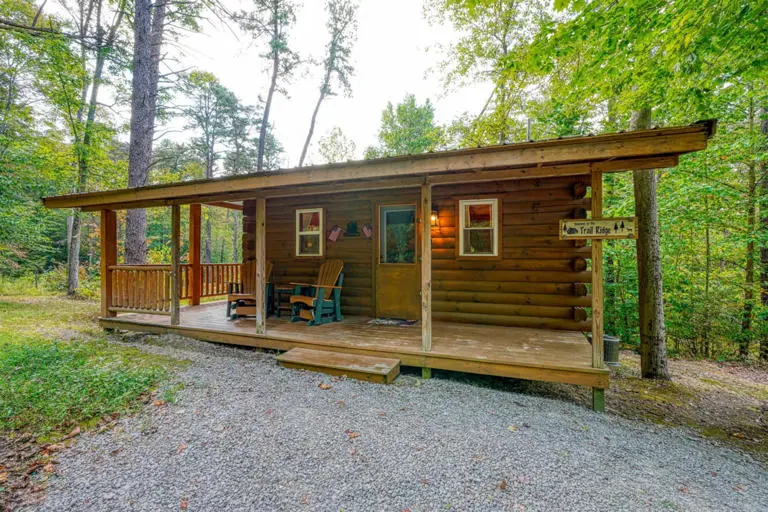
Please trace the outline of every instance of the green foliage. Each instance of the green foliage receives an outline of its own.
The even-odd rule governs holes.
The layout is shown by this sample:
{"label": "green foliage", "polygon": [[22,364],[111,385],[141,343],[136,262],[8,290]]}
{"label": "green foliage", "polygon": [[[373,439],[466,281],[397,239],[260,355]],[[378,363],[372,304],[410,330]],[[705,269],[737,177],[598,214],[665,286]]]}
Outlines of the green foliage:
{"label": "green foliage", "polygon": [[428,98],[422,106],[418,104],[414,95],[408,94],[395,108],[390,101],[382,113],[380,129],[378,134],[379,146],[366,148],[365,158],[374,158],[401,155],[422,153],[436,149],[443,144],[444,138],[443,130],[435,124],[434,115],[434,108]]}
{"label": "green foliage", "polygon": [[318,151],[322,159],[322,163],[338,163],[353,159],[356,148],[354,141],[348,138],[339,127],[334,127],[327,135],[319,140]]}
{"label": "green foliage", "polygon": [[[677,169],[659,171],[658,194],[665,309],[669,347],[673,352],[705,357],[734,357],[740,340],[765,338],[768,314],[759,303],[759,282],[751,286],[753,299],[746,299],[745,266],[749,241],[756,247],[768,247],[768,226],[750,230],[750,205],[767,204],[766,198],[749,194],[748,171],[766,162],[767,137],[759,132],[760,112],[768,116],[768,33],[767,2],[630,0],[556,1],[554,12],[535,0],[507,3],[490,0],[434,0],[429,11],[437,20],[451,22],[463,35],[450,47],[440,68],[448,88],[483,81],[495,87],[480,114],[460,116],[447,130],[453,145],[471,146],[525,139],[523,120],[533,119],[533,139],[627,129],[631,111],[651,107],[655,124],[686,124],[702,118],[717,118],[720,126],[707,151],[683,157]],[[605,330],[630,343],[637,343],[637,273],[634,243],[625,241],[605,242]],[[605,175],[605,215],[634,215],[632,175]],[[741,330],[746,303],[754,305],[752,329]]]}
{"label": "green foliage", "polygon": [[63,298],[56,305],[50,300],[35,302],[0,301],[0,318],[14,318],[13,323],[6,321],[0,323],[0,431],[30,432],[38,436],[69,430],[80,423],[108,415],[130,411],[138,398],[152,390],[158,381],[167,375],[167,367],[175,362],[170,359],[149,355],[137,349],[117,347],[101,340],[73,341],[58,341],[49,339],[40,333],[41,328],[55,321],[58,325],[86,320],[95,312],[95,307],[88,303],[73,303],[73,307],[67,307]]}

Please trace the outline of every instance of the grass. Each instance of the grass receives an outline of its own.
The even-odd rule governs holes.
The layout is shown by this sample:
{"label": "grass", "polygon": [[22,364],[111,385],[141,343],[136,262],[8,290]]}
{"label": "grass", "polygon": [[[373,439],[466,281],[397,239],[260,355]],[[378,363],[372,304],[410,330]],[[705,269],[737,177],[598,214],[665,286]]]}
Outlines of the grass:
{"label": "grass", "polygon": [[97,303],[72,300],[57,297],[0,297],[0,433],[28,432],[37,437],[48,438],[104,417],[133,411],[142,397],[149,395],[180,361],[109,342],[95,324]]}

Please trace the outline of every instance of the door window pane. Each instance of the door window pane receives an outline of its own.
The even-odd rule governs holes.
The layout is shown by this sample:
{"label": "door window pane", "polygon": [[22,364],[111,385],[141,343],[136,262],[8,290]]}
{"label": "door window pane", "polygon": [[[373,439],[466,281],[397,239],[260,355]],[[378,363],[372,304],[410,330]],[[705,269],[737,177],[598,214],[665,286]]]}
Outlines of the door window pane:
{"label": "door window pane", "polygon": [[380,251],[380,263],[416,263],[416,240],[415,225],[416,211],[415,206],[387,206],[381,208]]}

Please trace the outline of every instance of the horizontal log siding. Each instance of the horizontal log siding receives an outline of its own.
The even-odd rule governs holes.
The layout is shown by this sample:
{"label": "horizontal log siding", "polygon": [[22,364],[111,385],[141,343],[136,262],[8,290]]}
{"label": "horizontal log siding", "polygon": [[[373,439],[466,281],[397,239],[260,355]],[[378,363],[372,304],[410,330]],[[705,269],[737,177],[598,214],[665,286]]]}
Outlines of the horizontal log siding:
{"label": "horizontal log siding", "polygon": [[[273,275],[277,286],[286,285],[291,282],[313,282],[324,259],[344,259],[344,279],[341,302],[343,314],[375,316],[374,271],[375,244],[378,239],[377,233],[370,239],[363,237],[362,230],[364,223],[375,225],[375,216],[379,202],[383,204],[418,202],[418,189],[404,189],[301,197],[267,199],[266,235],[267,239],[266,257],[274,263]],[[340,237],[337,242],[326,241],[324,258],[295,258],[295,210],[305,208],[325,208],[325,234],[337,224],[345,230],[350,221],[357,221],[358,237]],[[255,243],[253,236],[255,228],[255,203],[247,200],[244,205],[244,231],[243,252],[246,260],[254,255]]]}
{"label": "horizontal log siding", "polygon": [[[573,177],[479,183],[465,185],[435,186],[433,190],[433,204],[439,209],[439,227],[432,228],[433,318],[441,320],[526,327],[589,331],[591,326],[584,308],[592,306],[585,284],[591,282],[591,274],[586,267],[592,251],[583,241],[560,241],[558,235],[560,218],[584,218],[591,204],[585,196],[588,176]],[[457,200],[485,196],[500,197],[501,214],[501,259],[481,259],[465,260],[457,259]]]}
{"label": "horizontal log siding", "polygon": [[[584,241],[561,241],[558,237],[558,221],[562,218],[584,218],[591,204],[585,193],[589,176],[570,177],[434,186],[432,203],[439,209],[439,227],[432,228],[433,317],[440,320],[526,327],[590,331],[591,325],[584,309],[592,304],[585,284],[591,282],[591,274],[587,269],[591,251]],[[371,240],[362,236],[362,227],[366,222],[376,226],[375,219],[378,204],[418,203],[418,188],[269,199],[267,203],[267,258],[273,261],[275,284],[312,281],[323,259],[295,258],[295,209],[300,208],[323,207],[326,215],[326,232],[336,224],[345,229],[349,221],[357,221],[360,237],[341,237],[336,243],[326,241],[325,258],[339,258],[345,261],[342,313],[375,316],[375,244],[378,238],[377,230]],[[459,198],[471,199],[485,196],[499,197],[502,217],[501,258],[490,260],[460,260],[456,258],[457,215],[456,203]],[[246,201],[244,207],[244,229],[243,252],[246,260],[253,257],[255,246],[255,202]]]}

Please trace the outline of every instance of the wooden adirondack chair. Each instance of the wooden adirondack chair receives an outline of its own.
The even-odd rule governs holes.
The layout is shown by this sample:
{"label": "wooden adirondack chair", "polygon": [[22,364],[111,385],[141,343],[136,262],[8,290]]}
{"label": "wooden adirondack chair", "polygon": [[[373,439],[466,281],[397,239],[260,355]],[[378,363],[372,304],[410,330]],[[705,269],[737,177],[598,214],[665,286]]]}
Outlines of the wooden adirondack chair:
{"label": "wooden adirondack chair", "polygon": [[294,295],[290,296],[291,312],[291,321],[297,321],[301,319],[308,320],[308,325],[315,325],[344,320],[340,310],[340,299],[343,282],[343,260],[327,260],[320,267],[315,284],[299,283],[289,283],[295,286]]}
{"label": "wooden adirondack chair", "polygon": [[[227,318],[232,320],[242,316],[255,315],[255,296],[256,290],[253,290],[255,279],[256,265],[256,261],[249,261],[243,264],[241,279],[241,283],[230,283],[227,299]],[[267,316],[274,312],[274,283],[272,278],[273,262],[268,260],[265,264],[266,288],[265,286]]]}

